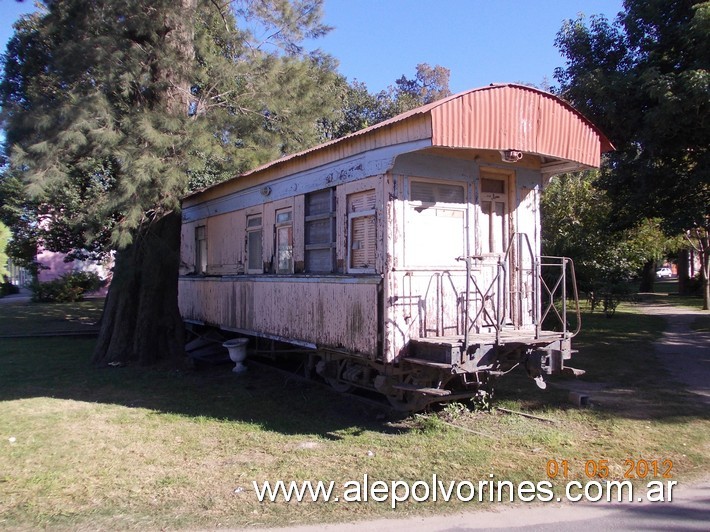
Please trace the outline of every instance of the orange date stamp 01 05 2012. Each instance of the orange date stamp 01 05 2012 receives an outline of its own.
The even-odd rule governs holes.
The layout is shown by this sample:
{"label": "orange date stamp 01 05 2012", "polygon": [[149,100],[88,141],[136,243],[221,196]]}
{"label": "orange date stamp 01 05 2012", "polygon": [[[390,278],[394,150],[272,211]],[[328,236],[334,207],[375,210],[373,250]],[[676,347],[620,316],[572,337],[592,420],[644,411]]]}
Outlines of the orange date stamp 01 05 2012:
{"label": "orange date stamp 01 05 2012", "polygon": [[[649,478],[656,479],[672,479],[673,461],[669,459],[660,460],[656,459],[651,460],[626,458],[620,465],[622,472],[620,476],[625,480],[641,480]],[[586,478],[595,479],[601,478],[605,479],[612,476],[612,470],[617,468],[606,459],[586,460],[583,465],[583,473]],[[582,468],[581,462],[576,466],[566,459],[558,460],[551,459],[547,461],[546,470],[547,477],[551,479],[561,478],[565,479],[575,475],[577,467]]]}

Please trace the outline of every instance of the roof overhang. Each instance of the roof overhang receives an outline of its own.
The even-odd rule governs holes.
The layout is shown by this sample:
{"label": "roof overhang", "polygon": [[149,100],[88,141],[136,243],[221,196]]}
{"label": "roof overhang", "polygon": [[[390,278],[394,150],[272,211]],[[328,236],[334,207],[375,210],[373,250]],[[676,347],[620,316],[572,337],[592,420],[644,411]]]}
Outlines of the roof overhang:
{"label": "roof overhang", "polygon": [[[251,187],[283,177],[313,170],[372,150],[390,147],[396,152],[398,145],[415,143],[420,146],[513,152],[540,157],[543,175],[548,178],[555,174],[599,167],[602,153],[613,150],[611,142],[585,117],[566,102],[556,96],[532,87],[515,84],[493,84],[489,86],[463,92],[415,109],[346,136],[271,162],[224,182],[208,188],[210,197],[229,192],[237,188]],[[198,191],[185,197],[200,202],[195,196],[202,195],[204,191]],[[388,169],[379,167],[380,173]]]}

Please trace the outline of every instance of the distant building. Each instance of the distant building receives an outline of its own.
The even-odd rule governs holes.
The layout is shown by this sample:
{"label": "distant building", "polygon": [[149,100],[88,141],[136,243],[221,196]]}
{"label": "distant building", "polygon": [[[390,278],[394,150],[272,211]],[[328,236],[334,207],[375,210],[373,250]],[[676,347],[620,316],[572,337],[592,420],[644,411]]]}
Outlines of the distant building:
{"label": "distant building", "polygon": [[103,281],[110,278],[113,262],[112,258],[106,261],[79,260],[65,261],[66,254],[58,252],[49,251],[45,249],[41,249],[36,256],[36,260],[40,266],[38,273],[38,282],[46,282],[54,280],[66,274],[76,271],[87,271],[96,273]]}

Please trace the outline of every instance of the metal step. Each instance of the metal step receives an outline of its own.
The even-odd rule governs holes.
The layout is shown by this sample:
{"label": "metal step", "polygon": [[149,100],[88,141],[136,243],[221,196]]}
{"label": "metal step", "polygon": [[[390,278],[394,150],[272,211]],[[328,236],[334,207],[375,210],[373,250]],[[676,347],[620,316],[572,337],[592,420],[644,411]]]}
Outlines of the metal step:
{"label": "metal step", "polygon": [[[409,349],[413,359],[423,360],[448,366],[455,364],[459,364],[461,360],[462,337],[439,337],[421,338],[410,340]],[[405,360],[412,360],[409,357]]]}

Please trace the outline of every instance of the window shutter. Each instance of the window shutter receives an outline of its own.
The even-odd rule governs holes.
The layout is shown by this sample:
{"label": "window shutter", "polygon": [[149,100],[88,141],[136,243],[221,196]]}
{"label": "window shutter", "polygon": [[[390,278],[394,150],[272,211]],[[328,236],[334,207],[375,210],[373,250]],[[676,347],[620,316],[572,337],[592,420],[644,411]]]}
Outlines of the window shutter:
{"label": "window shutter", "polygon": [[349,226],[348,270],[357,273],[367,273],[375,271],[376,263],[376,243],[377,239],[376,220],[376,191],[373,189],[349,195],[347,199]]}
{"label": "window shutter", "polygon": [[333,188],[307,194],[305,200],[305,271],[309,273],[331,273],[335,271],[335,243],[336,237],[335,210],[335,191]]}
{"label": "window shutter", "polygon": [[411,181],[411,200],[431,204],[442,203],[463,204],[465,201],[465,196],[464,187],[460,185],[453,185],[433,182]]}
{"label": "window shutter", "polygon": [[376,233],[376,221],[374,215],[356,217],[352,219],[351,240],[351,262],[350,267],[357,269],[374,269],[375,265]]}
{"label": "window shutter", "polygon": [[363,211],[374,210],[376,201],[376,193],[374,189],[354,194],[348,195],[348,213],[350,214]]}

